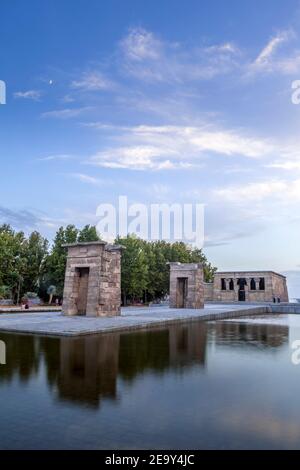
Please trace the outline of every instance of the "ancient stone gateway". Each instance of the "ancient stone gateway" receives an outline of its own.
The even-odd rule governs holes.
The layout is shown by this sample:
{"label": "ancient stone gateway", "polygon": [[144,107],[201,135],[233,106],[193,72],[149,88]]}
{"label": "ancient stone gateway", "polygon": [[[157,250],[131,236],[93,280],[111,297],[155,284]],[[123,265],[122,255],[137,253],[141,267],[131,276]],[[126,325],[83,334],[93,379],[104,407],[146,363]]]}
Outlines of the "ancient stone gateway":
{"label": "ancient stone gateway", "polygon": [[204,296],[203,273],[203,267],[201,264],[193,263],[184,264],[172,262],[170,264],[170,308],[182,308],[199,309],[204,308]]}
{"label": "ancient stone gateway", "polygon": [[81,243],[65,245],[68,251],[63,302],[63,313],[66,315],[84,315],[92,317],[111,316],[120,315],[121,309],[121,253],[122,247],[115,245],[110,245],[105,242],[99,241],[97,242]]}

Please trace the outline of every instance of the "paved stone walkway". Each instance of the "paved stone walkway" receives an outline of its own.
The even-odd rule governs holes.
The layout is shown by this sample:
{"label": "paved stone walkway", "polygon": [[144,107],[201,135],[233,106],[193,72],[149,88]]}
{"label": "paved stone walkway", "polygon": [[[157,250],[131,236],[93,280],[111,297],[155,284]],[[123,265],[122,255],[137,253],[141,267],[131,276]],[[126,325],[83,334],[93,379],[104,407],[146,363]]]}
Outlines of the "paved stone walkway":
{"label": "paved stone walkway", "polygon": [[63,316],[61,312],[31,312],[8,314],[0,314],[0,332],[4,331],[56,336],[74,336],[123,330],[146,328],[183,321],[201,320],[214,320],[237,317],[246,315],[265,314],[270,311],[270,307],[263,305],[217,304],[207,304],[205,308],[200,310],[186,309],[173,309],[166,307],[151,307],[123,308],[121,316],[117,317],[102,317],[98,318],[77,316],[69,317]]}

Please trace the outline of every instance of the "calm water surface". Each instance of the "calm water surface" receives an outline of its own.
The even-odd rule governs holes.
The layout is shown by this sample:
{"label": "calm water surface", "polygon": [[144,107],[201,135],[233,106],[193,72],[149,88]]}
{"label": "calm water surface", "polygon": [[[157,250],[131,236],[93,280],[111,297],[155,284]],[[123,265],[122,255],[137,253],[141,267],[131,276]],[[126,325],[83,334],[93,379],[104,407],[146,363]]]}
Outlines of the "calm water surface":
{"label": "calm water surface", "polygon": [[142,332],[112,334],[83,337],[79,339],[41,337],[0,333],[0,340],[5,341],[7,348],[7,364],[0,367],[0,449],[76,449],[193,448],[197,449],[300,448],[300,367],[291,363],[291,341],[300,338],[300,315],[284,315],[270,317],[208,323],[199,322]]}

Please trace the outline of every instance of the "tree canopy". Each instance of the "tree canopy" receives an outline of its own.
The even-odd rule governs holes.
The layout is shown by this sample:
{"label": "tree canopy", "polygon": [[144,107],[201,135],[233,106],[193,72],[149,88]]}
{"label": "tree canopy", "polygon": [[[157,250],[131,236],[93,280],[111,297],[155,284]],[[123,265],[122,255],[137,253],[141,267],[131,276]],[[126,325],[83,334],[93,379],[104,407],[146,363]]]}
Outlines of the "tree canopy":
{"label": "tree canopy", "polygon": [[[51,245],[41,234],[35,231],[26,237],[24,233],[15,231],[8,225],[1,225],[0,230],[0,298],[6,298],[11,297],[16,302],[26,293],[36,293],[46,300],[49,296],[49,288],[55,288],[55,295],[61,298],[63,294],[67,252],[63,245],[72,243],[97,241],[100,239],[94,226],[87,225],[80,230],[73,225],[59,228]],[[116,242],[124,247],[122,258],[122,296],[124,304],[134,301],[142,300],[146,302],[164,297],[169,291],[169,270],[167,262],[202,263],[204,268],[204,276],[206,281],[211,281],[216,270],[208,261],[202,250],[189,246],[182,242],[171,243],[164,241],[151,242],[140,239],[133,235],[129,235],[124,238],[117,238]]]}
{"label": "tree canopy", "polygon": [[168,262],[197,263],[202,263],[204,270],[204,278],[207,282],[212,281],[216,269],[208,261],[206,257],[200,249],[192,247],[182,242],[178,242],[172,243],[164,241],[154,241],[154,242],[142,240],[133,235],[129,235],[124,238],[118,238],[115,242],[125,247],[122,256],[121,282],[123,303],[130,301],[142,299],[146,302],[156,299],[163,298],[169,291],[169,269]]}

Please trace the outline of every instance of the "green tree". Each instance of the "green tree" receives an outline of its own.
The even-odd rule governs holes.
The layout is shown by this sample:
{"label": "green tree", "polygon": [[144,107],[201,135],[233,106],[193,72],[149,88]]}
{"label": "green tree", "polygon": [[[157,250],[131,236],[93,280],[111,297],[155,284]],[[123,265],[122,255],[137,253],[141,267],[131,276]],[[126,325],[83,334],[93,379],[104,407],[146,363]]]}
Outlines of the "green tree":
{"label": "green tree", "polygon": [[26,270],[26,239],[23,232],[16,232],[7,224],[0,226],[0,285],[6,286],[10,289],[13,299],[16,300],[20,293],[21,287],[21,283],[24,273]]}
{"label": "green tree", "polygon": [[97,233],[96,227],[94,226],[86,225],[84,228],[79,231],[78,238],[78,242],[89,242],[98,241],[101,239],[100,238]]}
{"label": "green tree", "polygon": [[117,238],[116,243],[121,245],[125,248],[122,254],[121,271],[121,286],[123,302],[126,306],[128,298],[132,301],[142,298],[147,288],[148,267],[146,254],[144,248],[144,242],[134,235],[129,235],[124,238]]}
{"label": "green tree", "polygon": [[[8,225],[1,225],[0,230],[0,294],[3,298],[11,293],[13,300],[18,301],[25,292],[39,293],[41,297],[49,299],[48,290],[50,286],[56,286],[56,295],[62,297],[64,284],[67,255],[67,251],[64,245],[79,242],[92,242],[100,239],[94,226],[87,225],[80,230],[73,225],[59,228],[57,232],[49,254],[48,241],[35,231],[26,238],[23,232],[16,232]],[[123,245],[125,249],[122,256],[122,297],[125,305],[128,300],[132,301],[142,299],[146,302],[157,298],[161,298],[169,292],[169,269],[168,262],[196,263],[203,263],[205,281],[212,281],[216,269],[209,262],[201,249],[194,248],[182,242],[170,243],[165,241],[147,242],[132,235],[117,239],[116,243]]]}
{"label": "green tree", "polygon": [[144,246],[148,264],[148,271],[147,286],[145,298],[146,301],[150,301],[157,298],[162,298],[168,292],[169,286],[169,276],[167,262],[167,257],[166,257],[163,249],[165,246],[166,242],[157,241],[152,243],[145,242]]}
{"label": "green tree", "polygon": [[7,286],[1,285],[0,288],[0,300],[4,299],[8,299],[11,298],[11,291],[9,287]]}
{"label": "green tree", "polygon": [[67,256],[67,251],[64,247],[65,244],[77,243],[78,229],[73,225],[69,225],[65,228],[60,226],[56,234],[51,251],[44,264],[41,286],[41,295],[45,298],[47,294],[47,291],[50,285],[56,285],[56,294],[62,298],[63,292],[66,264]]}
{"label": "green tree", "polygon": [[39,287],[43,270],[43,265],[46,259],[48,252],[48,241],[44,238],[36,231],[31,233],[28,239],[25,243],[24,250],[25,261],[25,265],[23,273],[23,281],[22,290],[25,292],[38,292]]}
{"label": "green tree", "polygon": [[212,267],[203,253],[200,249],[194,248],[182,242],[171,243],[164,241],[149,242],[138,239],[136,236],[129,235],[125,238],[117,238],[116,243],[123,245],[125,248],[122,255],[122,294],[123,302],[126,306],[127,300],[141,299],[143,298],[146,302],[154,299],[163,298],[169,291],[169,269],[168,262],[199,263],[203,263],[205,281],[212,280],[216,268]]}

